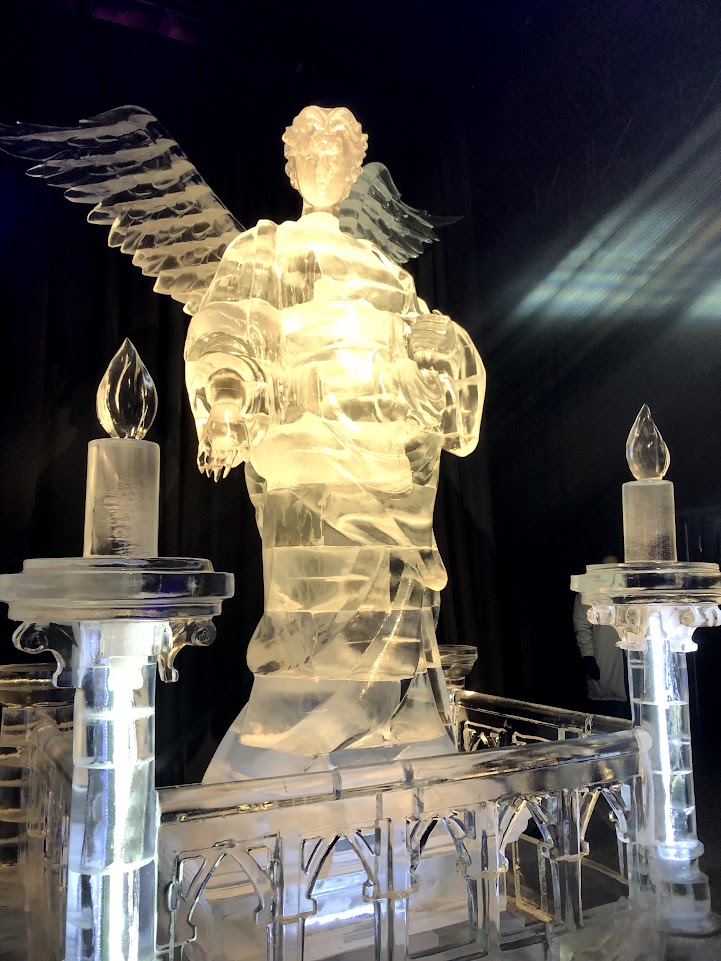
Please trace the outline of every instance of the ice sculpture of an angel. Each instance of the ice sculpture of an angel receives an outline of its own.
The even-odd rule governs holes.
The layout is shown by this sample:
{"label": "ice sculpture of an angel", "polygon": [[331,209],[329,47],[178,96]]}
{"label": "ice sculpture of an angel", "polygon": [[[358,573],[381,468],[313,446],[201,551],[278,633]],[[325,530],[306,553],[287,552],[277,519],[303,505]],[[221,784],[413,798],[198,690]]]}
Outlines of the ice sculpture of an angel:
{"label": "ice sculpture of an angel", "polygon": [[312,769],[356,761],[452,750],[447,730],[447,701],[435,636],[438,596],[447,579],[431,528],[441,449],[465,456],[477,443],[485,384],[483,365],[467,333],[448,317],[429,310],[402,264],[433,239],[434,218],[403,203],[385,166],[363,163],[368,139],[348,109],[309,107],[301,112],[284,134],[287,173],[304,200],[300,219],[279,224],[264,220],[244,231],[153,116],[139,108],[123,107],[69,129],[22,125],[0,129],[0,147],[42,162],[28,171],[64,188],[70,200],[96,204],[88,219],[110,226],[110,244],[118,246],[193,316],[186,339],[186,380],[199,438],[198,466],[217,478],[242,463],[262,538],[266,610],[249,645],[248,662],[256,677],[249,704],[227,735],[206,777],[212,780]]}

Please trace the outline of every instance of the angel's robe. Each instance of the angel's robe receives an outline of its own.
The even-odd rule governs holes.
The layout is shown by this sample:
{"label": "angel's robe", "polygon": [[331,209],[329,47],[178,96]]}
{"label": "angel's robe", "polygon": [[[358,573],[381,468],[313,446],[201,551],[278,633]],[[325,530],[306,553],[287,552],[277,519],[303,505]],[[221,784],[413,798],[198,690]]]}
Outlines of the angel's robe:
{"label": "angel's robe", "polygon": [[264,220],[231,243],[189,329],[186,346],[187,384],[200,437],[209,414],[206,383],[213,372],[225,368],[236,372],[248,386],[244,398],[251,449],[245,473],[263,544],[265,612],[249,645],[248,662],[257,679],[240,735],[242,743],[302,755],[328,754],[341,746],[363,748],[418,741],[451,747],[443,730],[447,707],[434,630],[439,594],[447,579],[431,528],[441,448],[467,454],[477,442],[484,386],[483,366],[467,334],[454,324],[453,354],[445,359],[444,374],[419,367],[409,354],[413,326],[429,319],[428,307],[418,298],[411,276],[389,260],[372,243],[343,234],[331,214],[313,213],[279,226]]}

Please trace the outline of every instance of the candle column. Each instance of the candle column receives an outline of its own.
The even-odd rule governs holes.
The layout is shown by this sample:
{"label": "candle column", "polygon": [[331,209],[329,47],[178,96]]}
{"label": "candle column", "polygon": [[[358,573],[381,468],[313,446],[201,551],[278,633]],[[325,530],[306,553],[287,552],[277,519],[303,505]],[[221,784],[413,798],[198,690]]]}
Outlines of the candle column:
{"label": "candle column", "polygon": [[16,645],[26,651],[51,650],[57,659],[56,686],[76,688],[74,711],[73,769],[68,865],[65,961],[152,961],[156,957],[157,809],[154,770],[155,671],[159,668],[163,680],[177,679],[173,659],[184,644],[209,644],[215,635],[211,617],[219,613],[222,600],[232,595],[232,576],[215,572],[207,560],[157,557],[159,470],[159,447],[142,439],[156,412],[155,386],[131,343],[126,340],[111,362],[98,390],[98,416],[112,437],[89,443],[84,558],[26,561],[22,574],[0,576],[0,597],[10,603],[10,616],[24,622],[14,635]]}
{"label": "candle column", "polygon": [[717,564],[677,563],[673,485],[664,479],[670,460],[666,446],[644,404],[627,440],[627,459],[635,480],[623,485],[625,564],[588,566],[586,574],[572,578],[571,586],[590,607],[588,617],[593,623],[614,625],[619,635],[619,646],[627,651],[630,696],[634,725],[650,734],[650,746],[645,759],[646,779],[645,809],[639,816],[628,862],[633,865],[632,896],[647,905],[656,901],[665,927],[672,932],[698,935],[718,929],[711,915],[708,880],[698,866],[703,847],[697,838],[686,655],[698,647],[691,638],[696,627],[720,624],[721,575]]}
{"label": "candle column", "polygon": [[[106,958],[127,961],[151,961],[155,956],[157,801],[155,791],[155,675],[157,659],[173,635],[168,620],[121,619],[82,621],[77,626],[78,654],[75,681],[73,776],[69,842],[65,961]],[[100,423],[112,436],[88,443],[84,556],[156,557],[158,553],[159,446],[143,439],[155,416],[157,405],[154,383],[130,341],[126,340],[111,361],[98,389],[96,407]],[[102,820],[94,815],[97,808],[105,811]]]}
{"label": "candle column", "polygon": [[[74,721],[73,782],[71,803],[66,928],[66,961],[106,958],[151,961],[155,956],[157,802],[155,792],[155,674],[157,659],[172,635],[168,620],[123,619],[81,621],[77,628],[78,649]],[[131,343],[127,338],[109,365],[97,391],[97,416],[111,437],[89,442],[86,493],[84,556],[156,557],[158,552],[159,447],[144,439],[158,409],[154,384]],[[105,811],[101,820],[93,812],[98,809]]]}

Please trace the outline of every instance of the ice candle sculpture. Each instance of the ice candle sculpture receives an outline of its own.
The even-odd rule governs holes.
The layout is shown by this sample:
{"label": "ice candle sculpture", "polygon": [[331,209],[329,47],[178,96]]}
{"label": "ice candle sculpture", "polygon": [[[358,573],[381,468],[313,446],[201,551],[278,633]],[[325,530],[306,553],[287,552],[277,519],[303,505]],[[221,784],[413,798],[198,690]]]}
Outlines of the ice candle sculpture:
{"label": "ice candle sculpture", "polygon": [[657,560],[676,561],[676,531],[673,483],[663,479],[670,464],[670,456],[665,443],[653,420],[648,406],[644,403],[627,438],[626,453],[628,463],[635,480],[623,484],[623,510],[625,557],[626,562]]}
{"label": "ice candle sculpture", "polygon": [[619,646],[627,651],[630,698],[634,725],[650,734],[650,746],[645,760],[650,802],[642,821],[634,827],[631,881],[650,905],[659,905],[665,928],[678,934],[702,935],[717,929],[711,913],[708,880],[697,864],[704,848],[697,838],[689,710],[689,692],[686,655],[698,647],[691,638],[696,627],[720,624],[721,575],[717,564],[677,563],[673,483],[663,479],[670,462],[669,453],[647,405],[643,405],[627,439],[627,459],[635,480],[623,484],[624,564],[588,566],[586,574],[572,578],[572,589],[581,592],[592,622],[614,625],[619,635]]}
{"label": "ice candle sculpture", "polygon": [[157,409],[157,396],[153,381],[130,340],[126,339],[110,362],[98,388],[96,408],[100,423],[110,436],[89,442],[88,449],[84,556],[113,554],[126,556],[155,557],[158,551],[158,510],[160,471],[160,450],[158,445],[143,439],[152,425]]}
{"label": "ice candle sculpture", "polygon": [[[168,620],[122,619],[80,622],[79,629],[83,657],[74,714],[73,784],[68,874],[68,909],[66,921],[66,960],[84,958],[86,929],[102,920],[109,927],[107,943],[122,961],[144,961],[155,956],[154,922],[157,882],[156,849],[157,819],[154,776],[154,710],[157,657],[173,635]],[[132,343],[127,338],[111,361],[97,391],[97,409],[100,422],[111,437],[89,442],[86,495],[84,556],[157,557],[159,480],[159,446],[142,439],[152,424],[157,406],[155,386]],[[90,812],[102,804],[102,822]],[[137,931],[129,919],[131,912],[138,917]]]}
{"label": "ice candle sculpture", "polygon": [[126,340],[111,362],[99,388],[97,400],[99,420],[113,437],[89,443],[84,558],[27,561],[21,574],[0,576],[0,596],[10,604],[10,616],[25,621],[14,635],[15,644],[27,653],[51,649],[59,665],[53,681],[60,687],[75,687],[72,794],[67,868],[66,961],[153,961],[156,955],[157,821],[154,727],[156,669],[165,680],[175,680],[174,657],[185,644],[206,644],[214,639],[212,616],[220,612],[220,602],[232,593],[232,577],[213,571],[207,560],[157,557],[159,473],[159,447],[142,439],[152,422],[157,404],[153,382],[130,341]]}

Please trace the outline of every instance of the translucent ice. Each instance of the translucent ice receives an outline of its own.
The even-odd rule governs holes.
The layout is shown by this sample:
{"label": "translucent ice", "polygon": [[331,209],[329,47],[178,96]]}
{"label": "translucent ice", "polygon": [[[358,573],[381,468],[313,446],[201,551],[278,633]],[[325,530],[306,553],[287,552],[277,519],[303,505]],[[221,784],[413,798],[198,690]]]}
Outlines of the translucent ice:
{"label": "translucent ice", "polygon": [[287,171],[304,198],[303,216],[296,222],[263,222],[239,235],[229,246],[189,330],[186,346],[187,385],[199,435],[199,467],[217,478],[243,462],[263,544],[265,612],[250,644],[248,660],[257,680],[246,712],[233,728],[208,776],[262,774],[275,762],[256,760],[268,748],[287,759],[287,769],[402,753],[412,747],[422,753],[453,749],[446,732],[447,698],[435,636],[438,594],[447,579],[431,528],[441,449],[467,455],[477,443],[485,383],[483,365],[467,334],[446,316],[432,312],[418,296],[412,278],[370,242],[341,232],[337,214],[361,168],[366,138],[347,109],[305,109],[285,134]]}

